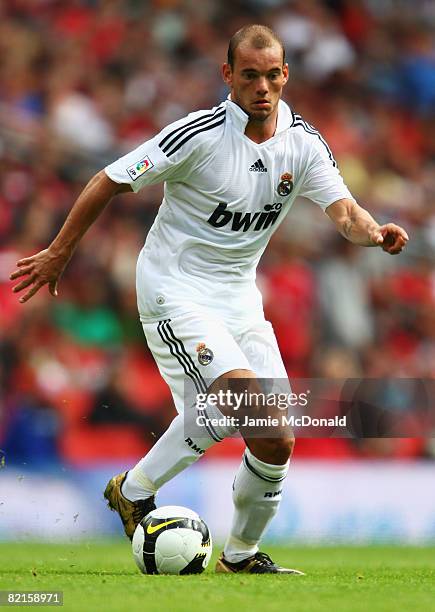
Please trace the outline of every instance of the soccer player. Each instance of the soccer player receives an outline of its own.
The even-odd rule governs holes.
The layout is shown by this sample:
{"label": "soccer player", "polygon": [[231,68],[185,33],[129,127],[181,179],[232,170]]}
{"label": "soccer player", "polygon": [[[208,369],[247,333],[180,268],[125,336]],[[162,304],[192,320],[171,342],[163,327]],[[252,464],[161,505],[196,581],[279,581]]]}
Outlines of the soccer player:
{"label": "soccer player", "polygon": [[[164,181],[164,199],[137,262],[137,292],[139,313],[147,341],[162,375],[171,389],[178,415],[152,449],[132,469],[110,479],[104,494],[111,508],[120,514],[127,536],[131,538],[139,521],[155,507],[154,498],[159,488],[201,456],[205,450],[236,431],[229,425],[204,427],[200,437],[187,436],[183,423],[183,411],[193,411],[184,398],[185,379],[201,394],[213,383],[213,388],[223,388],[234,379],[252,381],[253,389],[257,378],[287,378],[272,327],[264,318],[261,296],[255,284],[256,266],[268,242],[298,195],[306,197],[318,204],[347,239],[358,245],[379,247],[391,254],[399,253],[409,239],[404,229],[392,223],[380,226],[353,198],[344,183],[330,149],[320,134],[280,99],[289,71],[282,43],[272,30],[258,24],[241,28],[230,40],[227,59],[221,73],[230,90],[229,98],[211,110],[197,111],[163,129],[159,134],[97,173],[80,194],[58,235],[47,249],[19,261],[10,279],[25,278],[12,289],[16,292],[29,288],[19,301],[26,302],[46,283],[55,297],[58,281],[82,236],[115,194],[128,191],[136,192],[150,184]],[[280,567],[257,548],[263,533],[278,509],[294,443],[292,436],[278,438],[246,437],[246,448],[233,485],[234,515],[230,533],[216,567],[218,572],[277,573],[301,574],[297,571]],[[203,412],[211,418],[221,413],[213,405]]]}

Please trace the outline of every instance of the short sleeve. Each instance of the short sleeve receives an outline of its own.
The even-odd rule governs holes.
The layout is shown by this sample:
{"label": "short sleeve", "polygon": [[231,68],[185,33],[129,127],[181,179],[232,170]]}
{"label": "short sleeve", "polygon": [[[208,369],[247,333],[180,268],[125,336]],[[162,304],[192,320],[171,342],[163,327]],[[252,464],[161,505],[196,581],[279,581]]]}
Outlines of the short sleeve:
{"label": "short sleeve", "polygon": [[182,174],[183,167],[187,172],[187,163],[192,151],[191,147],[185,147],[169,158],[159,145],[165,136],[163,131],[150,140],[145,142],[132,151],[105,167],[105,171],[108,177],[117,183],[124,184],[129,184],[134,192],[137,192],[145,186],[177,178]]}
{"label": "short sleeve", "polygon": [[324,140],[319,136],[313,135],[312,144],[308,165],[304,180],[300,190],[300,195],[309,199],[316,203],[324,210],[331,204],[338,200],[346,198],[354,199],[344,182],[336,163],[328,146]]}
{"label": "short sleeve", "polygon": [[198,144],[197,134],[208,135],[210,148],[210,132],[225,122],[225,108],[222,104],[209,111],[198,111],[169,125],[151,139],[107,166],[104,170],[109,178],[120,184],[129,184],[135,193],[145,186],[165,181],[186,181],[190,173],[195,169],[197,160],[203,150]]}

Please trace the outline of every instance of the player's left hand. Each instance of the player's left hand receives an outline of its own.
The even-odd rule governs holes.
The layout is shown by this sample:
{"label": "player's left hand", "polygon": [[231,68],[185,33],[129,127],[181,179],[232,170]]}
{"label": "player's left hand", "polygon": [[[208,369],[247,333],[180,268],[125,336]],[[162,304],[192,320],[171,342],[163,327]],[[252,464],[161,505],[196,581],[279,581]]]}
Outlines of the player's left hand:
{"label": "player's left hand", "polygon": [[381,248],[386,252],[393,255],[400,253],[408,241],[409,239],[407,232],[399,226],[393,223],[389,223],[378,227],[378,228],[372,232],[371,239],[375,245],[382,247]]}

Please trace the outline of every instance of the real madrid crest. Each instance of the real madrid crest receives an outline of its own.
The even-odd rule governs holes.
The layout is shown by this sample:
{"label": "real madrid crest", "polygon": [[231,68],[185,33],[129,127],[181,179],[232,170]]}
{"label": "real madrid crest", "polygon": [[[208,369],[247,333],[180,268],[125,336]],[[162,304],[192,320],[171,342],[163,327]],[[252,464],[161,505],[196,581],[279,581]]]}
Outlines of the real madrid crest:
{"label": "real madrid crest", "polygon": [[197,345],[196,350],[198,354],[198,360],[201,365],[206,366],[210,364],[213,359],[214,355],[211,349],[207,348],[205,344],[205,343],[202,342]]}
{"label": "real madrid crest", "polygon": [[280,183],[278,184],[277,191],[279,195],[284,197],[290,195],[290,194],[293,189],[293,187],[292,174],[288,173],[284,173],[281,177],[280,179]]}

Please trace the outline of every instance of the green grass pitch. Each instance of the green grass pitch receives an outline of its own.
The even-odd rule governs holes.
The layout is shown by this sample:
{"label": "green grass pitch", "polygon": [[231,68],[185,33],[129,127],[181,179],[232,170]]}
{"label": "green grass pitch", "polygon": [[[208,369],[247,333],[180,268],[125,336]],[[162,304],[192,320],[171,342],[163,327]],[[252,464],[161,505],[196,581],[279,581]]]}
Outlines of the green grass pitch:
{"label": "green grass pitch", "polygon": [[29,543],[0,543],[0,590],[64,590],[64,610],[170,612],[203,610],[211,612],[229,609],[233,612],[252,610],[306,612],[326,611],[343,612],[435,611],[435,548],[397,547],[264,547],[278,563],[303,570],[308,574],[304,577],[280,576],[223,575],[213,573],[214,562],[218,553],[217,546],[208,570],[200,576],[143,576],[137,571],[132,559],[130,544],[126,541],[56,545]]}

